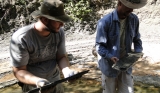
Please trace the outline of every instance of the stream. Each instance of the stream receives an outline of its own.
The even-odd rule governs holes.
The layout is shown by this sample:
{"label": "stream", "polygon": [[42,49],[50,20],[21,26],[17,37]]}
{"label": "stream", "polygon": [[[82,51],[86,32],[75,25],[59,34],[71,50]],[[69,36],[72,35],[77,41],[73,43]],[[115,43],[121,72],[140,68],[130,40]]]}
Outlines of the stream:
{"label": "stream", "polygon": [[[102,93],[101,82],[96,80],[90,79],[80,78],[82,79],[77,80],[73,83],[71,84],[66,82],[61,84],[65,85],[64,86],[65,93]],[[160,87],[155,87],[151,85],[149,85],[143,84],[139,82],[135,82],[134,88],[135,92],[136,93],[160,93]],[[16,84],[14,84],[14,85],[0,89],[0,93],[22,93],[21,88]]]}

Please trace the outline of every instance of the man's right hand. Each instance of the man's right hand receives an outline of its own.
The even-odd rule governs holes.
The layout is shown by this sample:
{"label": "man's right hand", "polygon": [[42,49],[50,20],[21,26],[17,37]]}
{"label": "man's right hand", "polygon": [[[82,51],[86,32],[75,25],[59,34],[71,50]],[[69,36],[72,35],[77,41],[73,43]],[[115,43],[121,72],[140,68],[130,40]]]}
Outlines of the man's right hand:
{"label": "man's right hand", "polygon": [[36,84],[36,85],[38,88],[48,84],[51,83],[47,80],[45,79],[41,79],[37,81]]}
{"label": "man's right hand", "polygon": [[116,63],[119,59],[116,57],[112,57],[111,60],[112,62]]}
{"label": "man's right hand", "polygon": [[[48,80],[44,79],[41,79],[37,81],[36,84],[37,88],[40,88],[50,83]],[[40,90],[40,93],[52,93],[54,91],[55,87],[51,87],[46,89]]]}

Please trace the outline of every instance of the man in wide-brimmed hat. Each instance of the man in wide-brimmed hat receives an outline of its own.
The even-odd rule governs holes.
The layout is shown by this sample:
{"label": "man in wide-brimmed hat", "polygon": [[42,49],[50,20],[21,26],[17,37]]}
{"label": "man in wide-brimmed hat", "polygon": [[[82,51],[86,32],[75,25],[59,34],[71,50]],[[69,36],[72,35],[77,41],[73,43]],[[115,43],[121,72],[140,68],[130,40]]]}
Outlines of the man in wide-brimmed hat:
{"label": "man in wide-brimmed hat", "polygon": [[[11,39],[10,48],[11,62],[13,66],[13,70],[15,77],[21,82],[19,83],[22,87],[23,92],[26,92],[34,88],[41,87],[51,82],[56,82],[54,81],[60,80],[60,74],[59,69],[63,71],[62,72],[65,78],[75,74],[73,70],[70,70],[68,60],[66,56],[65,39],[64,32],[62,28],[61,28],[64,24],[64,22],[68,22],[72,19],[71,18],[65,14],[64,9],[63,3],[59,0],[44,0],[40,8],[40,10],[35,11],[31,14],[33,18],[35,18],[39,20],[35,23],[31,24],[21,28],[13,34],[13,35]],[[54,88],[50,89],[50,92],[44,92],[47,93],[63,93],[63,89],[60,83]]]}
{"label": "man in wide-brimmed hat", "polygon": [[147,0],[118,0],[117,6],[115,10],[112,13],[108,14],[98,21],[97,27],[96,40],[96,49],[98,57],[98,65],[102,73],[102,81],[103,93],[133,93],[134,91],[133,86],[132,71],[132,67],[128,68],[124,68],[127,70],[123,71],[112,68],[113,64],[114,64],[126,56],[127,54],[132,52],[131,48],[133,43],[135,53],[141,53],[143,49],[142,46],[142,42],[140,38],[139,27],[139,21],[138,17],[134,14],[132,13],[133,9],[137,9],[142,7],[147,4]]}

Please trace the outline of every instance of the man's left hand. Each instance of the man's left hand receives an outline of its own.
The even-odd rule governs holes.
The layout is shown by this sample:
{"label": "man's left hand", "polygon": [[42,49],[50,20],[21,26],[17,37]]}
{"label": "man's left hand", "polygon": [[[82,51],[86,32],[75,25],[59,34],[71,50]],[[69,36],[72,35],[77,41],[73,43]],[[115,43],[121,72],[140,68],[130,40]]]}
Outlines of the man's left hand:
{"label": "man's left hand", "polygon": [[[62,74],[63,72],[64,78],[66,78],[72,76],[78,73],[77,71],[72,70],[68,67],[66,67],[62,69]],[[72,82],[76,79],[72,80],[69,80],[69,82]]]}

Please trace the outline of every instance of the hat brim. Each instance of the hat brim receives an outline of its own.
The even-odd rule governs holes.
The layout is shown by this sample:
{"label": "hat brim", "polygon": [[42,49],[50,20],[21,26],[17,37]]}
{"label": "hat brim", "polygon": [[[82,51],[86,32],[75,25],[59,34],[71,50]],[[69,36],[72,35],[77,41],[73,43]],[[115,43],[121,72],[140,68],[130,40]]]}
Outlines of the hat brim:
{"label": "hat brim", "polygon": [[71,18],[67,15],[66,14],[61,16],[53,16],[55,17],[43,14],[39,11],[35,11],[32,13],[31,14],[33,18],[37,18],[42,16],[52,20],[63,22],[66,22],[64,23],[71,21],[73,19]]}
{"label": "hat brim", "polygon": [[130,1],[124,0],[120,0],[126,7],[134,9],[138,9],[141,8],[147,4],[147,0],[140,0],[140,3],[139,4],[128,2]]}

